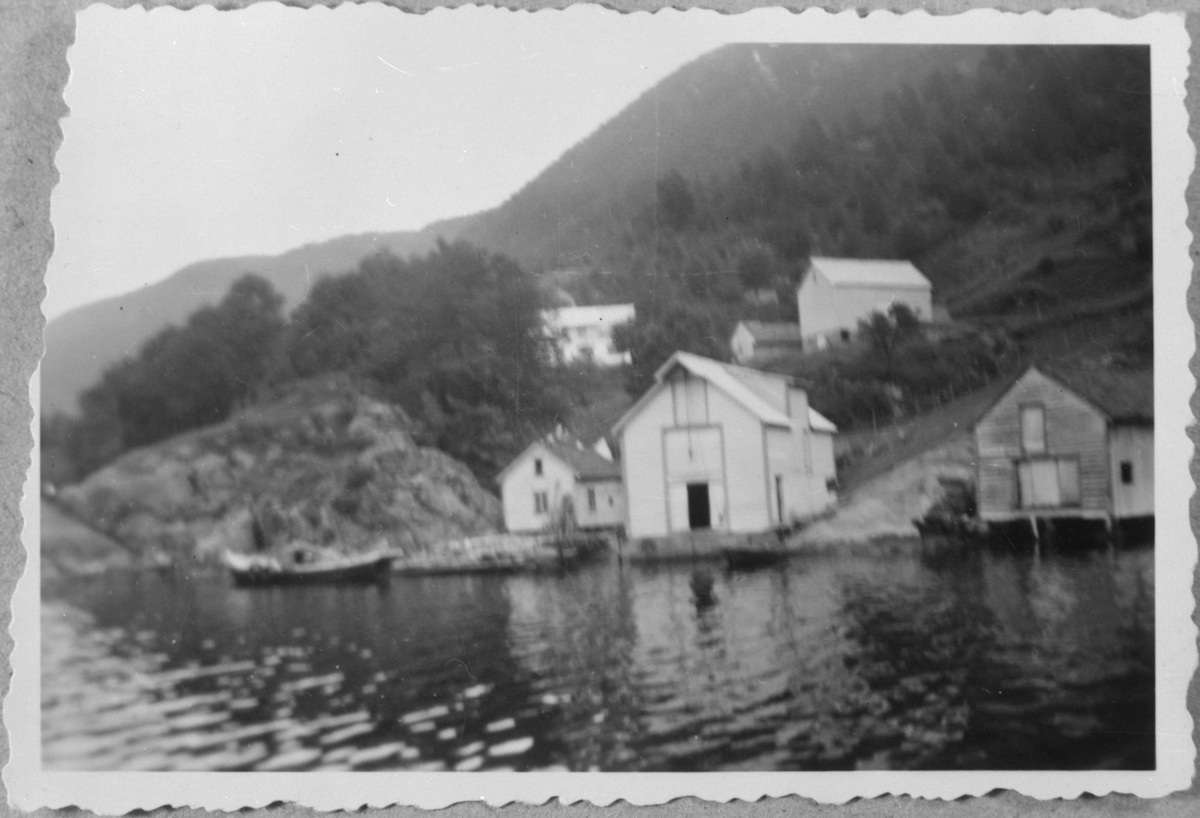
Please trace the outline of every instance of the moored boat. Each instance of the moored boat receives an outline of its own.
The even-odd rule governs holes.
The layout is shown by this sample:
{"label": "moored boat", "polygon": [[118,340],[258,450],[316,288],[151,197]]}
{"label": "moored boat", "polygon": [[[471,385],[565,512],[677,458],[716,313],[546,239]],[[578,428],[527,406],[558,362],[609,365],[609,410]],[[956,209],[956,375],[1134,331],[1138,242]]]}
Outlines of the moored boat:
{"label": "moored boat", "polygon": [[271,554],[245,554],[226,552],[225,559],[235,585],[246,587],[309,584],[342,584],[379,582],[386,581],[390,573],[392,557],[377,552],[351,556],[301,543]]}

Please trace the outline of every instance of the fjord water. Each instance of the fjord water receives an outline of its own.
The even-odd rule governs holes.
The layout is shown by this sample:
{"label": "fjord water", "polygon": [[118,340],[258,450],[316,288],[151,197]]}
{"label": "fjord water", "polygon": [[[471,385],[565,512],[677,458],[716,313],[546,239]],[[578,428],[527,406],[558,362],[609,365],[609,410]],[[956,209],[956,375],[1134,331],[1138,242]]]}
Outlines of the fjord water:
{"label": "fjord water", "polygon": [[[567,575],[397,577],[386,587],[234,589],[222,574],[188,578],[126,573],[47,589],[43,604],[43,764],[47,769],[264,770],[346,769],[689,770],[738,769],[991,769],[1146,768],[1154,766],[1153,552],[1150,547],[1033,554],[974,547],[798,557],[778,568],[728,575],[715,566],[597,564]],[[692,577],[696,569],[712,573],[711,596]]]}

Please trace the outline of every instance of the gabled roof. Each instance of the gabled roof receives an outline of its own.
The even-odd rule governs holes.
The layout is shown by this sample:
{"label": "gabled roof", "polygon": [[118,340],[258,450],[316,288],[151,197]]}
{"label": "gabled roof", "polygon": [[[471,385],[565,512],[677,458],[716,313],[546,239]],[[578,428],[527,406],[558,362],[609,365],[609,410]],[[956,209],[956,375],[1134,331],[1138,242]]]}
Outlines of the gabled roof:
{"label": "gabled roof", "polygon": [[580,448],[574,440],[559,440],[545,443],[545,448],[553,455],[564,461],[574,472],[577,479],[583,481],[617,479],[621,479],[621,469],[618,464],[606,459],[590,448]]}
{"label": "gabled roof", "polygon": [[1061,384],[1099,409],[1112,421],[1125,422],[1152,422],[1154,417],[1154,389],[1153,372],[1149,370],[1131,370],[1096,367],[1071,366],[1059,363],[1040,363],[1031,367]]}
{"label": "gabled roof", "polygon": [[[795,379],[725,363],[686,352],[676,352],[655,372],[656,384],[631,407],[612,428],[616,434],[656,395],[665,387],[665,378],[675,367],[681,367],[693,376],[707,380],[745,408],[766,425],[788,428],[793,426],[782,405],[777,405],[767,397],[765,386],[774,384],[780,387],[798,385]],[[837,427],[810,407],[809,424],[816,431],[835,432]],[[781,402],[785,392],[780,388]]]}
{"label": "gabled roof", "polygon": [[581,444],[573,438],[566,437],[552,440],[542,439],[534,441],[497,474],[497,480],[502,481],[507,473],[536,450],[540,449],[561,461],[571,469],[578,481],[587,481],[621,479],[621,470],[619,464],[610,461],[588,448],[580,448]]}
{"label": "gabled roof", "polygon": [[886,286],[916,288],[932,288],[931,282],[908,260],[857,259],[818,257],[811,257],[810,266],[821,273],[835,286]]}
{"label": "gabled roof", "polygon": [[837,426],[831,421],[826,418],[810,406],[808,410],[809,424],[814,431],[831,433],[837,433]]}
{"label": "gabled roof", "polygon": [[763,322],[751,320],[739,322],[739,326],[744,326],[751,336],[757,343],[770,344],[800,344],[802,340],[799,324],[789,322]]}

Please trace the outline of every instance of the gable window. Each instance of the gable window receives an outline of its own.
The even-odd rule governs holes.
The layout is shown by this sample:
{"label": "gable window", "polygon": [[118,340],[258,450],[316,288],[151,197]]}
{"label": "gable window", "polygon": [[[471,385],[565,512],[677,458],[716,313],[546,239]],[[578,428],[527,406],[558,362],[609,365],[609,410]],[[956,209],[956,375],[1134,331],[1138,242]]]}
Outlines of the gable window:
{"label": "gable window", "polygon": [[588,488],[587,493],[588,507],[589,511],[596,511],[596,493],[594,488]]}
{"label": "gable window", "polygon": [[535,476],[543,476],[543,463],[542,459],[538,458],[534,460],[534,470]]}
{"label": "gable window", "polygon": [[1020,407],[1020,420],[1022,449],[1026,454],[1044,453],[1046,450],[1045,419],[1044,407],[1040,405],[1027,405]]}
{"label": "gable window", "polygon": [[543,514],[547,512],[549,508],[548,500],[548,496],[546,492],[535,492],[534,497],[535,513],[539,514]]}
{"label": "gable window", "polygon": [[1120,466],[1120,476],[1122,484],[1131,484],[1134,482],[1133,471],[1133,465],[1131,461],[1121,461]]}

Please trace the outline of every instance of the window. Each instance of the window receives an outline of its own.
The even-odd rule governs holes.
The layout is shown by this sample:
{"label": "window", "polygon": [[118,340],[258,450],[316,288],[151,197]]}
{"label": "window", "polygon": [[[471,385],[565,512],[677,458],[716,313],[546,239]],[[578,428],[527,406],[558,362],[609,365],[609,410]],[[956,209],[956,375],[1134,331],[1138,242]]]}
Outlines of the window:
{"label": "window", "polygon": [[589,488],[587,492],[588,506],[589,511],[596,511],[596,494],[594,488]]}
{"label": "window", "polygon": [[1131,461],[1122,461],[1120,464],[1120,472],[1121,482],[1124,484],[1131,484],[1134,482],[1133,475],[1133,465]]}
{"label": "window", "polygon": [[534,495],[535,513],[540,514],[546,513],[549,510],[548,497],[546,492],[535,492]]}
{"label": "window", "polygon": [[535,476],[543,476],[543,460],[539,458],[534,460],[534,470]]}
{"label": "window", "polygon": [[1045,508],[1080,505],[1079,466],[1078,460],[1071,458],[1052,459],[1048,458],[1018,462],[1018,477],[1019,505],[1023,508]]}
{"label": "window", "polygon": [[1040,405],[1030,405],[1020,407],[1020,419],[1022,448],[1025,453],[1042,453],[1046,451],[1045,421],[1044,407]]}
{"label": "window", "polygon": [[840,336],[843,341],[849,341],[851,336],[850,330],[846,329],[842,329],[840,332]]}

